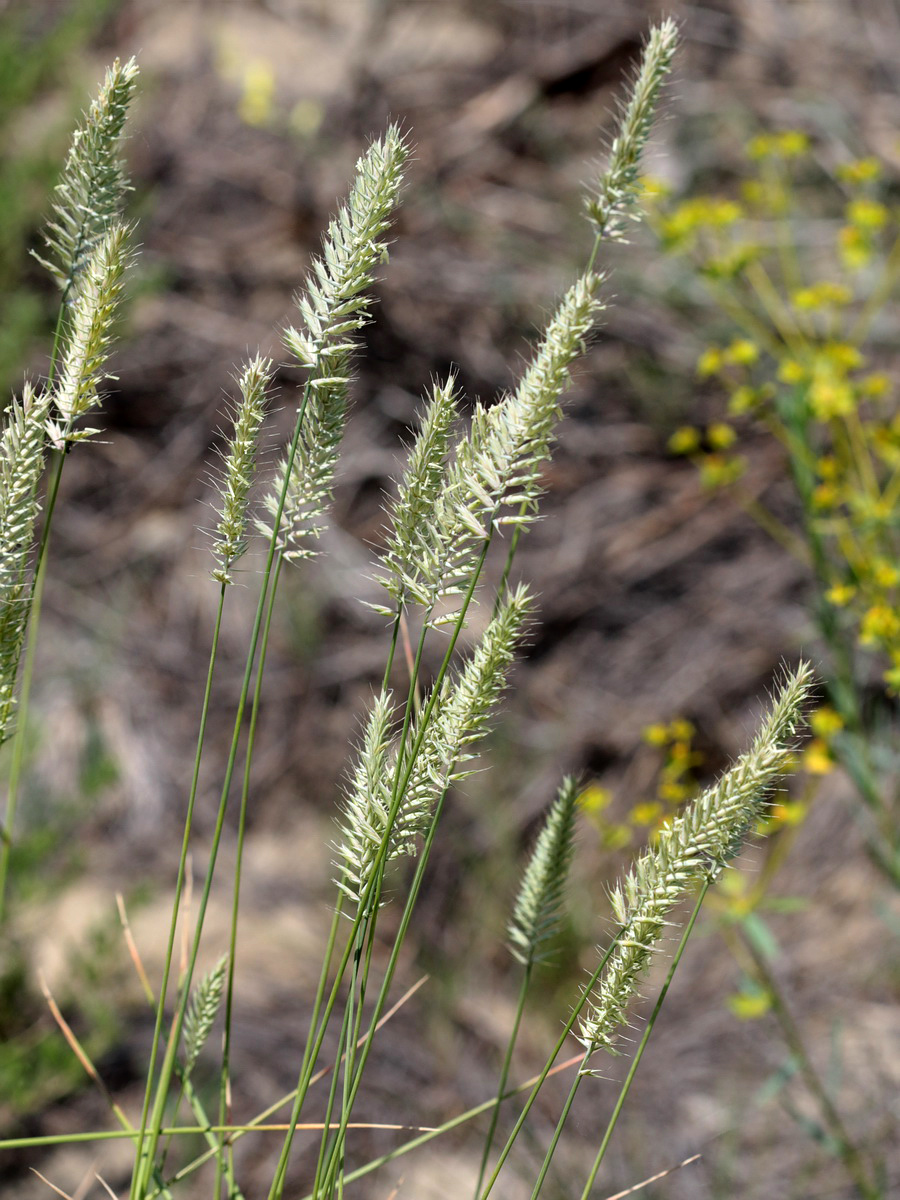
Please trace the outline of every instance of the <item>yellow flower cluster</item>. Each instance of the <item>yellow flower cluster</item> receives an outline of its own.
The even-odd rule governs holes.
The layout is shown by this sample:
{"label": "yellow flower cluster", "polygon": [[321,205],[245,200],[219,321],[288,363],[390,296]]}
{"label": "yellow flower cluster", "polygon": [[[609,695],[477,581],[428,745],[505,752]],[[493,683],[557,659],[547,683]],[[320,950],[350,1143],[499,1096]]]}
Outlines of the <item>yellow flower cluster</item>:
{"label": "yellow flower cluster", "polygon": [[[669,436],[669,451],[691,458],[705,487],[731,486],[744,470],[744,460],[735,452],[745,420],[758,420],[779,438],[791,460],[808,531],[819,547],[813,553],[825,602],[841,613],[830,634],[857,645],[886,659],[888,688],[900,693],[900,543],[897,514],[900,510],[900,420],[889,375],[872,368],[864,340],[900,277],[900,253],[888,251],[888,235],[900,246],[896,215],[879,197],[881,165],[871,157],[844,163],[835,170],[833,215],[837,228],[833,270],[823,272],[821,254],[809,255],[799,231],[808,219],[800,186],[820,168],[807,158],[799,175],[792,163],[808,153],[810,142],[805,132],[789,130],[755,136],[746,147],[752,169],[743,189],[746,209],[731,200],[706,196],[656,208],[650,216],[667,251],[687,257],[697,275],[708,280],[719,311],[734,317],[737,332],[730,341],[705,347],[697,361],[697,377],[718,382],[727,390],[730,422],[680,426]],[[784,542],[796,543],[797,537],[756,503],[754,514]],[[832,753],[814,745],[808,756],[810,768],[824,768]]]}

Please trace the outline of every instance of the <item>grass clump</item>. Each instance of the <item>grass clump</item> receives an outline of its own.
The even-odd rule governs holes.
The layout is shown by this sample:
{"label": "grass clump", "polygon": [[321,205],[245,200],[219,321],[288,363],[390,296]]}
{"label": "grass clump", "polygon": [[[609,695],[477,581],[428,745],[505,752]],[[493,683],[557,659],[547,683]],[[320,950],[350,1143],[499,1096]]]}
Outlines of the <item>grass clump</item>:
{"label": "grass clump", "polygon": [[[338,816],[334,913],[294,1089],[249,1123],[233,1123],[232,1066],[241,882],[252,765],[271,626],[284,566],[317,554],[327,521],[360,332],[371,316],[371,285],[386,254],[410,150],[408,139],[393,125],[361,155],[348,199],[331,222],[297,303],[298,323],[284,333],[284,346],[304,372],[291,436],[271,479],[260,467],[258,452],[274,369],[257,355],[244,366],[218,487],[212,575],[219,593],[163,969],[146,991],[155,1015],[140,1111],[128,1114],[111,1104],[121,1135],[133,1143],[130,1200],[173,1195],[208,1163],[212,1194],[242,1197],[234,1144],[279,1114],[281,1140],[269,1177],[268,1200],[303,1190],[318,1200],[341,1196],[353,1181],[454,1126],[490,1113],[474,1197],[486,1200],[506,1169],[513,1146],[568,1037],[577,1028],[585,1053],[533,1186],[535,1198],[544,1187],[577,1090],[593,1072],[593,1054],[615,1048],[636,987],[679,903],[694,898],[695,914],[710,884],[756,826],[774,778],[785,766],[811,684],[807,666],[788,676],[750,750],[724,777],[666,825],[611,897],[619,926],[587,984],[573,997],[563,1033],[532,1087],[507,1085],[534,972],[552,955],[572,856],[580,786],[565,779],[524,874],[509,926],[510,948],[523,970],[519,1001],[495,1092],[477,1108],[369,1163],[355,1164],[348,1138],[377,1032],[388,1015],[393,981],[437,836],[446,797],[494,721],[534,606],[526,586],[512,581],[518,543],[536,517],[566,388],[605,303],[597,261],[605,240],[621,241],[639,210],[639,163],[677,44],[677,27],[668,20],[652,31],[622,111],[607,165],[585,200],[594,238],[585,268],[559,302],[515,388],[492,405],[476,405],[468,423],[460,418],[459,386],[453,377],[434,383],[389,516],[385,550],[376,569],[388,599],[377,607],[388,621],[383,677],[368,710]],[[51,270],[64,291],[49,382],[14,409],[8,425],[0,513],[23,512],[9,542],[18,624],[10,640],[8,695],[13,695],[23,638],[31,649],[38,632],[40,588],[64,452],[90,432],[77,423],[98,404],[131,233],[120,212],[126,185],[117,150],[137,69],[116,64],[72,147],[48,240]],[[236,564],[254,536],[265,546],[256,604],[208,858],[180,964],[176,954],[222,621]],[[198,963],[228,810],[239,791],[230,927],[214,968],[198,980]],[[199,1094],[191,1077],[218,1019],[223,1032],[214,1097]],[[47,451],[55,451],[41,539],[33,555],[40,466]],[[458,653],[461,636],[478,602],[486,602],[493,614],[467,658]],[[529,1092],[501,1152],[494,1146],[502,1105]],[[584,1197],[590,1193],[644,1042],[585,1182]],[[294,1150],[299,1131],[313,1132],[314,1162],[301,1182]],[[406,674],[397,651],[403,629],[415,631]],[[442,645],[441,666],[428,679],[426,650]],[[500,554],[500,586],[490,587],[485,563]],[[14,841],[14,801],[6,818],[6,846]],[[75,1140],[102,1140],[113,1131],[86,1131]],[[190,1135],[200,1135],[206,1148],[191,1158]],[[390,930],[380,923],[386,905],[396,908]],[[399,858],[408,859],[405,876],[393,869]],[[673,968],[694,925],[686,928]],[[27,670],[19,686],[27,702]]]}

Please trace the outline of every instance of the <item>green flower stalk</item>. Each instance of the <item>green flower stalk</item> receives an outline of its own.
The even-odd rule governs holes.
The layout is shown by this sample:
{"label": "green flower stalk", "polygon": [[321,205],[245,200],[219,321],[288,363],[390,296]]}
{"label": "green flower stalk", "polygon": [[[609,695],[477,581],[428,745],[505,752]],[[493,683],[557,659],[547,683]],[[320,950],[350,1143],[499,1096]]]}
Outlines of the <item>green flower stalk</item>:
{"label": "green flower stalk", "polygon": [[615,1031],[626,1022],[626,1010],[662,936],[668,913],[692,888],[706,880],[714,880],[739,851],[746,836],[760,816],[767,795],[789,760],[792,744],[813,679],[810,666],[803,664],[787,679],[767,719],[748,752],[727,773],[660,832],[656,845],[644,852],[611,896],[614,914],[621,930],[604,972],[580,1022],[580,1038],[590,1054],[602,1047],[616,1054]]}
{"label": "green flower stalk", "polygon": [[45,240],[50,258],[39,260],[57,280],[65,300],[69,298],[99,244],[120,214],[125,194],[129,189],[119,154],[124,124],[133,95],[139,70],[133,57],[123,64],[117,59],[107,71],[105,79],[82,124],[75,132],[61,179],[57,186],[53,220],[46,229]]}
{"label": "green flower stalk", "polygon": [[265,505],[270,520],[261,527],[270,535],[285,485],[285,472],[289,473],[286,499],[278,530],[279,546],[287,559],[300,560],[316,553],[309,543],[319,538],[324,528],[323,519],[330,499],[340,442],[343,434],[351,372],[351,357],[357,345],[351,336],[368,323],[372,297],[364,294],[373,282],[376,267],[386,259],[387,247],[385,236],[399,193],[409,148],[397,125],[390,125],[383,138],[373,143],[357,165],[357,175],[347,202],[330,223],[321,256],[316,258],[297,305],[302,319],[301,327],[287,330],[284,343],[308,372],[300,436],[292,462],[283,461]]}
{"label": "green flower stalk", "polygon": [[44,466],[46,436],[45,429],[50,401],[49,392],[35,393],[30,385],[26,385],[22,399],[12,401],[0,440],[0,742],[7,739],[15,705],[16,679],[31,608],[31,588],[28,565],[34,542],[35,526],[40,507],[38,485]]}
{"label": "green flower stalk", "polygon": [[579,789],[573,777],[566,777],[548,814],[525,871],[508,930],[512,955],[524,966],[542,962],[547,958],[547,944],[552,941],[558,929],[566,883],[574,851],[575,821]]}
{"label": "green flower stalk", "polygon": [[99,385],[103,378],[112,340],[114,319],[123,284],[124,274],[129,264],[128,244],[130,229],[125,225],[118,223],[112,225],[100,240],[84,266],[71,307],[70,325],[58,381],[53,390],[53,400],[61,421],[51,429],[51,439],[60,447],[67,442],[82,439],[95,431],[82,429],[73,435],[72,425],[100,402]]}
{"label": "green flower stalk", "polygon": [[639,179],[640,160],[651,130],[662,86],[670,71],[678,40],[678,28],[673,20],[667,19],[651,31],[628,101],[622,109],[619,128],[610,148],[608,164],[585,199],[587,215],[598,237],[624,242],[629,220],[640,220],[640,215],[634,211],[640,190]]}
{"label": "green flower stalk", "polygon": [[239,379],[241,397],[234,415],[234,431],[227,446],[219,489],[219,518],[213,548],[218,564],[211,574],[214,579],[224,584],[232,584],[231,567],[245,553],[247,546],[248,504],[250,491],[255,474],[260,431],[266,413],[267,393],[273,374],[272,361],[258,356],[244,367]]}

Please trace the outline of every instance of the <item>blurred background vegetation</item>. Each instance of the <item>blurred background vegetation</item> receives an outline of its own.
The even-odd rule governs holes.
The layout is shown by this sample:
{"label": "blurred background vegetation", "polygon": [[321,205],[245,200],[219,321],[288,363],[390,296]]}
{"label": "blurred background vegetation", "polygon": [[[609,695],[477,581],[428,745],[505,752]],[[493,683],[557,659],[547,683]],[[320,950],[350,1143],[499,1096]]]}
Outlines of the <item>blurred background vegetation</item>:
{"label": "blurred background vegetation", "polygon": [[[89,1127],[105,1121],[103,1102],[85,1087],[35,984],[40,968],[125,1105],[136,1099],[151,1028],[118,931],[114,892],[124,892],[147,966],[157,961],[216,597],[198,527],[208,523],[206,482],[232,372],[248,348],[272,354],[319,235],[365,138],[393,115],[411,128],[417,156],[365,351],[326,557],[292,576],[275,635],[254,780],[235,1075],[236,1116],[248,1117],[290,1086],[327,915],[329,818],[360,712],[381,672],[385,631],[356,599],[379,536],[382,499],[427,381],[454,364],[470,397],[489,398],[512,382],[533,330],[586,252],[578,186],[601,151],[613,98],[651,19],[672,12],[686,41],[648,167],[660,194],[651,228],[606,258],[616,303],[572,390],[541,525],[525,540],[520,569],[541,595],[541,618],[486,764],[451,805],[403,978],[431,980],[384,1033],[364,1107],[374,1119],[439,1121],[489,1096],[514,1000],[510,958],[500,941],[520,859],[564,771],[581,772],[587,785],[570,924],[523,1051],[521,1075],[538,1062],[586,951],[607,925],[603,884],[666,812],[719,770],[744,744],[779,661],[805,653],[826,662],[814,572],[771,533],[803,538],[804,514],[783,442],[749,413],[725,414],[735,388],[767,382],[728,374],[758,367],[734,346],[741,333],[699,264],[672,252],[687,222],[716,227],[715,203],[745,206],[749,141],[785,129],[805,138],[795,204],[811,284],[848,219],[834,181],[839,165],[875,160],[886,227],[894,228],[900,155],[900,10],[893,0],[729,0],[660,6],[646,0],[234,0],[8,0],[0,5],[0,381],[5,393],[44,370],[57,297],[32,257],[72,122],[111,57],[139,54],[143,80],[128,150],[142,251],[106,409],[107,435],[73,456],[57,517],[29,745],[30,770],[0,982],[0,1110],[7,1135]],[[704,1159],[645,1193],[668,1199],[854,1196],[803,1056],[890,1191],[900,1185],[900,904],[886,873],[874,866],[833,720],[824,716],[798,792],[781,797],[776,836],[722,887],[673,990],[609,1158],[607,1193],[701,1151]],[[481,1144],[460,1134],[360,1191],[435,1198],[470,1188]],[[886,792],[896,783],[896,697],[884,687],[880,642],[855,674],[865,715],[880,722],[879,778]],[[575,1113],[585,1146],[571,1145],[547,1196],[570,1194],[615,1095],[598,1081]],[[883,423],[896,421],[896,309],[888,288],[866,352],[866,370],[884,376]],[[214,729],[229,729],[253,590],[244,588],[231,609]],[[93,1160],[69,1150],[50,1153],[40,1169],[73,1194]],[[18,1152],[0,1160],[0,1177],[18,1197],[46,1195]],[[536,1118],[536,1161],[555,1119],[552,1090]],[[243,1140],[239,1169],[265,1179],[266,1155]],[[207,833],[217,784],[214,753],[198,818]],[[393,1144],[388,1134],[360,1134],[352,1152],[367,1157]],[[123,1151],[103,1149],[103,1174],[115,1184]],[[793,1014],[804,1047],[790,1041],[777,1003]],[[896,518],[889,518],[884,543],[896,551]],[[886,228],[873,259],[890,254]]]}

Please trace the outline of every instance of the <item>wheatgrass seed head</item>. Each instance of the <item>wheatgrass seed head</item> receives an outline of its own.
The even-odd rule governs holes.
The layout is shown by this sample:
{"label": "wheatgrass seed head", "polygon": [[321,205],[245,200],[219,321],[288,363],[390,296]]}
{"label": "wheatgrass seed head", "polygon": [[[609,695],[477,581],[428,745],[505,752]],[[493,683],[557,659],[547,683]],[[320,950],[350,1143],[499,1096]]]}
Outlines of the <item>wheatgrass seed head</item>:
{"label": "wheatgrass seed head", "polygon": [[125,119],[132,100],[139,71],[135,59],[131,58],[123,65],[117,58],[107,71],[105,79],[80,126],[76,129],[53,205],[54,216],[44,236],[50,258],[39,260],[52,274],[68,299],[100,242],[120,215],[125,195],[129,188],[119,156]]}
{"label": "wheatgrass seed head", "polygon": [[114,322],[126,272],[131,260],[129,252],[130,226],[115,222],[99,240],[84,266],[69,309],[69,323],[60,373],[53,390],[53,400],[63,428],[53,431],[58,444],[84,437],[89,431],[83,430],[73,435],[72,425],[100,402],[99,386],[106,373],[105,368],[113,338]]}
{"label": "wheatgrass seed head", "polygon": [[465,777],[464,764],[475,756],[471,747],[488,733],[502,697],[517,650],[526,634],[532,603],[527,587],[520,585],[506,595],[471,656],[444,688],[424,735],[421,749],[413,765],[393,834],[393,853],[412,853],[416,838],[427,832],[437,802],[451,784]]}
{"label": "wheatgrass seed head", "polygon": [[359,904],[368,886],[381,846],[389,835],[394,751],[392,744],[393,703],[390,691],[382,689],[374,699],[370,708],[362,741],[357,754],[357,763],[346,791],[341,818],[341,838],[336,844],[337,887],[355,904]]}
{"label": "wheatgrass seed head", "polygon": [[30,612],[31,584],[29,577],[29,562],[35,539],[35,527],[40,508],[39,483],[45,460],[46,426],[51,396],[45,391],[36,393],[30,385],[26,385],[21,400],[14,399],[7,412],[0,442],[0,743],[8,737],[14,709],[16,677]]}
{"label": "wheatgrass seed head", "polygon": [[212,969],[204,975],[193,989],[184,1018],[183,1029],[184,1056],[183,1077],[189,1076],[212,1029],[222,1001],[228,962],[228,955],[222,955]]}
{"label": "wheatgrass seed head", "polygon": [[740,849],[761,814],[762,807],[774,783],[783,775],[813,682],[812,670],[805,662],[785,680],[762,727],[748,751],[715,785],[705,791],[666,827],[660,830],[656,844],[643,852],[622,882],[611,891],[612,908],[620,928],[611,954],[580,1023],[580,1039],[590,1052],[602,1048],[616,1054],[616,1031],[626,1023],[627,1008],[661,940],[669,913],[689,891],[705,880],[714,880]]}
{"label": "wheatgrass seed head", "polygon": [[566,777],[549,812],[526,868],[508,929],[511,951],[514,957],[526,967],[547,960],[549,946],[558,931],[566,884],[574,851],[575,820],[580,789],[573,777]]}
{"label": "wheatgrass seed head", "polygon": [[608,164],[586,196],[585,205],[588,217],[598,236],[613,240],[624,241],[629,219],[639,219],[635,212],[639,189],[640,160],[650,133],[661,89],[670,71],[678,42],[678,29],[674,20],[668,19],[652,29],[628,98],[621,110],[618,128],[609,151]]}
{"label": "wheatgrass seed head", "polygon": [[423,521],[414,547],[415,557],[395,554],[383,584],[396,599],[404,595],[428,609],[433,624],[449,623],[457,619],[452,607],[440,608],[445,602],[464,593],[482,547],[492,527],[530,524],[535,518],[534,509],[541,492],[540,474],[551,448],[562,396],[569,382],[573,364],[580,355],[602,305],[597,293],[603,278],[589,272],[576,281],[561,300],[516,390],[491,408],[476,406],[468,434],[458,441],[452,461],[444,472],[443,485],[433,500],[432,517]]}
{"label": "wheatgrass seed head", "polygon": [[298,417],[302,424],[292,461],[283,460],[264,505],[269,517],[260,526],[268,535],[278,522],[278,545],[288,559],[299,560],[315,554],[314,544],[324,530],[324,516],[330,503],[338,451],[343,434],[355,343],[353,335],[368,323],[372,297],[366,293],[373,283],[377,266],[386,259],[390,218],[398,200],[410,147],[398,126],[390,125],[383,138],[374,141],[357,163],[356,177],[347,201],[329,225],[321,255],[315,258],[303,292],[296,298],[301,324],[286,331],[284,343],[308,373]]}
{"label": "wheatgrass seed head", "polygon": [[228,442],[219,484],[218,521],[213,549],[218,564],[212,573],[213,579],[224,584],[232,584],[231,567],[246,552],[247,544],[248,508],[250,491],[255,477],[260,433],[268,402],[267,391],[273,377],[273,363],[258,355],[244,367],[238,379],[241,396],[234,413],[233,433]]}

